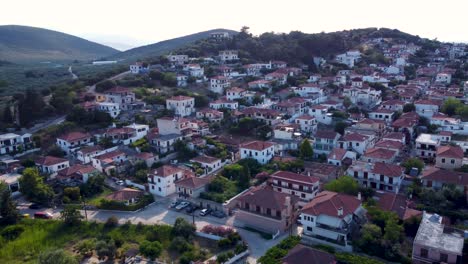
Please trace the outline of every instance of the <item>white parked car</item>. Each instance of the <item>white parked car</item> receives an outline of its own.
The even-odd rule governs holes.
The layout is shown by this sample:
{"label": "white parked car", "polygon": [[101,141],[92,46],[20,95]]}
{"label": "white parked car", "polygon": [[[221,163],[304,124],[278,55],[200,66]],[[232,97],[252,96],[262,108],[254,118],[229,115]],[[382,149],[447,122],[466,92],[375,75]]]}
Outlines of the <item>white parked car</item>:
{"label": "white parked car", "polygon": [[188,206],[189,204],[189,202],[184,201],[182,202],[174,208],[177,210],[181,210]]}

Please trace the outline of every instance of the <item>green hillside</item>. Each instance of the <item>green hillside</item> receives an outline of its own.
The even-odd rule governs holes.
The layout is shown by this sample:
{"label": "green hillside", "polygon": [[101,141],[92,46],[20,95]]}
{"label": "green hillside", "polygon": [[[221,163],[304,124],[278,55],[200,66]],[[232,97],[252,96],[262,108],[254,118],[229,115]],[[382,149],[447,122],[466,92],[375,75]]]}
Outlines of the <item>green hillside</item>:
{"label": "green hillside", "polygon": [[59,61],[82,60],[89,60],[98,59],[119,52],[112,48],[74,36],[59,32],[40,28],[12,25],[0,26],[0,60],[17,63],[21,63],[45,61]]}
{"label": "green hillside", "polygon": [[206,31],[184,36],[172,39],[159,42],[152,44],[131,49],[108,57],[108,59],[117,60],[127,60],[129,61],[154,57],[159,56],[165,53],[168,53],[174,50],[185,46],[196,41],[210,37],[210,33],[217,32],[228,32],[231,34],[236,34],[237,32],[232,30],[222,29],[215,29]]}

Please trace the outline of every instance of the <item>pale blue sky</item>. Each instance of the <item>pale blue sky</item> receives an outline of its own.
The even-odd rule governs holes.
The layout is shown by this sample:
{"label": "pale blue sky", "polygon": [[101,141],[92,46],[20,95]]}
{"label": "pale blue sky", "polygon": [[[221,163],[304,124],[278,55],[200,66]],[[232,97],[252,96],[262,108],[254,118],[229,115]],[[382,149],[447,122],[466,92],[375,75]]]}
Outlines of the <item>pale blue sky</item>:
{"label": "pale blue sky", "polygon": [[243,0],[228,1],[220,0],[142,0],[136,1],[124,0],[82,0],[78,1],[54,0],[29,1],[25,0],[0,0],[1,12],[0,25],[15,24],[48,28],[102,42],[118,42],[133,46],[151,43],[175,37],[215,28],[225,28],[237,30],[246,25],[250,27],[252,33],[257,34],[267,31],[284,32],[299,30],[309,33],[336,31],[364,27],[383,27],[396,28],[409,33],[445,41],[461,41],[468,42],[468,21],[467,16],[468,0],[448,0],[444,1],[428,0],[328,0],[324,1],[318,0],[265,1]]}

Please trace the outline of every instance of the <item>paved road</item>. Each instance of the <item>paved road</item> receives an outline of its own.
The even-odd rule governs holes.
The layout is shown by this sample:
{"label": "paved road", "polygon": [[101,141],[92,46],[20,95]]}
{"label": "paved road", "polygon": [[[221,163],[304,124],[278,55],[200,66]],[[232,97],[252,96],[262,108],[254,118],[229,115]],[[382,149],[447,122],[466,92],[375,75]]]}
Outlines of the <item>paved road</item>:
{"label": "paved road", "polygon": [[71,67],[70,65],[68,70],[71,75],[73,80],[79,79],[78,78],[78,76],[77,75],[73,73],[72,69],[72,65]]}
{"label": "paved road", "polygon": [[[125,71],[127,72],[123,72],[119,74],[113,76],[107,79],[108,80],[116,80],[121,78],[125,76],[126,75],[130,74],[130,71]],[[95,88],[96,88],[96,84],[94,84],[92,85],[87,87],[88,94],[89,93],[95,94],[96,93]]]}
{"label": "paved road", "polygon": [[40,130],[54,125],[57,125],[64,122],[66,117],[67,116],[63,115],[40,123],[35,124],[33,127],[24,130],[25,133],[31,133],[31,134],[35,133]]}

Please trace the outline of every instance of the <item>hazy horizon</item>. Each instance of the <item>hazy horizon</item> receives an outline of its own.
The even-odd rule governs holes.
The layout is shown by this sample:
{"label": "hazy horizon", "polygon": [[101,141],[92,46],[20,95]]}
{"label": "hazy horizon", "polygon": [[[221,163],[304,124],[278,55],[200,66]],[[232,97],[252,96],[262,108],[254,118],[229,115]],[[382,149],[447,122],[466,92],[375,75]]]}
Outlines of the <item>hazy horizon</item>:
{"label": "hazy horizon", "polygon": [[0,18],[0,25],[21,25],[45,28],[62,32],[114,47],[121,50],[153,43],[198,32],[219,28],[238,30],[243,26],[249,26],[252,33],[256,35],[266,32],[288,32],[298,30],[307,33],[329,32],[370,27],[383,27],[395,29],[426,38],[449,42],[468,42],[468,28],[464,19],[464,11],[468,10],[468,0],[454,0],[447,2],[448,8],[442,8],[440,1],[431,0],[422,2],[397,0],[390,1],[364,0],[346,1],[330,0],[323,3],[301,0],[287,6],[284,1],[271,1],[260,3],[244,0],[239,0],[234,3],[221,3],[211,0],[169,2],[158,2],[144,0],[134,3],[127,1],[97,1],[83,0],[77,5],[71,5],[63,1],[54,0],[34,1],[19,0],[14,2],[2,3],[3,12]]}

